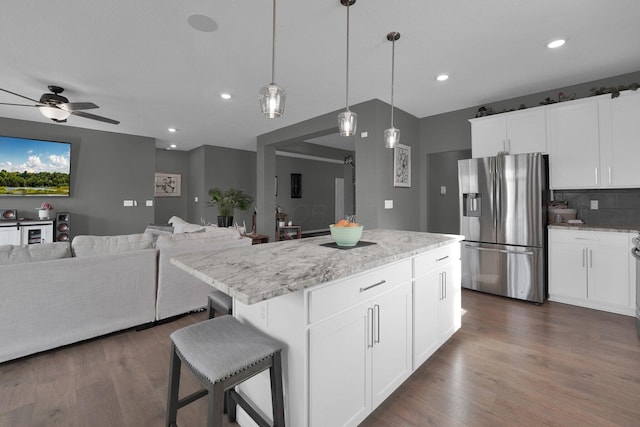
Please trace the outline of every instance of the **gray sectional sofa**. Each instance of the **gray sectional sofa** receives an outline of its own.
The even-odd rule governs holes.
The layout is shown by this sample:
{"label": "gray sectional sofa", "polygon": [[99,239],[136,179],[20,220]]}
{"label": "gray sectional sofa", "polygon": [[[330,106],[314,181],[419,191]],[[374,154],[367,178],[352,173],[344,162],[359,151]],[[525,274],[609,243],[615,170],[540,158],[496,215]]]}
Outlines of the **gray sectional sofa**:
{"label": "gray sectional sofa", "polygon": [[0,245],[0,356],[0,363],[24,356],[124,329],[149,323],[205,307],[211,287],[171,265],[170,258],[179,254],[204,250],[222,250],[233,247],[251,245],[251,239],[243,237],[235,230],[212,227],[207,227],[205,231],[194,233],[160,234],[146,233],[117,236],[76,236],[71,243],[61,242],[20,246]]}

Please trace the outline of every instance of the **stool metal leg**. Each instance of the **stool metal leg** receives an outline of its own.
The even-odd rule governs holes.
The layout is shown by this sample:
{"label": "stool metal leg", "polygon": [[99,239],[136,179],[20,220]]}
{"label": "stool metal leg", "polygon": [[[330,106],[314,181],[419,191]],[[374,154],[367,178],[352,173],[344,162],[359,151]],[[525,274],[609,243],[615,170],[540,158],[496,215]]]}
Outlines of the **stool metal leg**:
{"label": "stool metal leg", "polygon": [[277,352],[272,356],[273,360],[270,370],[271,391],[274,427],[284,427],[285,425],[282,376],[281,353]]}
{"label": "stool metal leg", "polygon": [[171,346],[170,367],[167,404],[166,423],[166,427],[173,427],[177,425],[178,398],[180,378],[181,360],[176,351],[175,345],[172,342]]}

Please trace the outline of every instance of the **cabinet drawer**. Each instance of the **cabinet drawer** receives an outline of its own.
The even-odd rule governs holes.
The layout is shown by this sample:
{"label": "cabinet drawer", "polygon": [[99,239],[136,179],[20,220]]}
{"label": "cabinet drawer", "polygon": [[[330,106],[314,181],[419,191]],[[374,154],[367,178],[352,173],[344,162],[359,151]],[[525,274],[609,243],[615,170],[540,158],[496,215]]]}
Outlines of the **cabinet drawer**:
{"label": "cabinet drawer", "polygon": [[553,229],[549,229],[549,237],[550,243],[578,243],[583,242],[587,245],[610,245],[619,246],[624,248],[631,247],[629,233],[612,231],[569,230]]}
{"label": "cabinet drawer", "polygon": [[308,322],[313,323],[338,312],[366,301],[398,285],[411,280],[411,258],[374,270],[352,276],[332,282],[322,287],[308,291],[308,303],[309,311]]}
{"label": "cabinet drawer", "polygon": [[413,277],[417,278],[422,276],[437,268],[460,258],[460,244],[456,242],[455,244],[447,245],[427,252],[419,255],[416,255],[413,260]]}

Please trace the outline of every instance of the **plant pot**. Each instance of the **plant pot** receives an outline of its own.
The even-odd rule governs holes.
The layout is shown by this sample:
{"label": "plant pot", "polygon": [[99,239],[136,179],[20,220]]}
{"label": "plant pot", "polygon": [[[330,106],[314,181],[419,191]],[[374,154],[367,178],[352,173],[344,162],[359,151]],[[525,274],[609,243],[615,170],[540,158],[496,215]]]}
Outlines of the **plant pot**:
{"label": "plant pot", "polygon": [[49,209],[44,209],[38,208],[38,213],[39,219],[44,220],[48,220],[50,211]]}
{"label": "plant pot", "polygon": [[233,225],[233,216],[218,216],[217,219],[218,227],[229,227]]}

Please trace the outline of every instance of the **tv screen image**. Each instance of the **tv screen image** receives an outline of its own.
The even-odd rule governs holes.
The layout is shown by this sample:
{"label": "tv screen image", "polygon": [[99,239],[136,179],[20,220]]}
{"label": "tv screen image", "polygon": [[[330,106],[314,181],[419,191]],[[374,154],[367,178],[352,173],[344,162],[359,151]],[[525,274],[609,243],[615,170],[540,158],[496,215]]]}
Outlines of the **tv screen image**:
{"label": "tv screen image", "polygon": [[0,196],[70,196],[70,172],[71,144],[63,142],[0,136]]}

